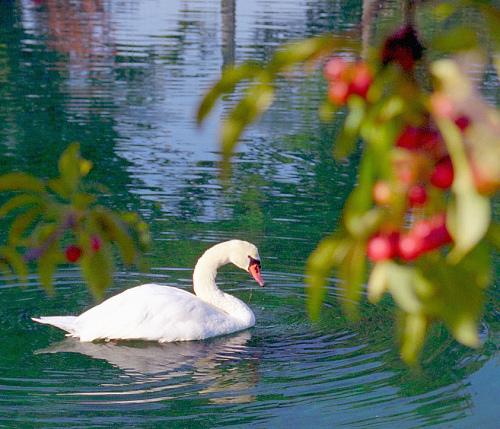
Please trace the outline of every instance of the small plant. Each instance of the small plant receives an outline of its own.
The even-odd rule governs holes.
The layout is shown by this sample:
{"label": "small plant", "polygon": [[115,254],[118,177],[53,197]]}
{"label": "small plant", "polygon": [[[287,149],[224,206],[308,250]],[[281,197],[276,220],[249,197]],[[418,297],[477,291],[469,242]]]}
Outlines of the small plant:
{"label": "small plant", "polygon": [[91,291],[98,298],[111,283],[113,268],[113,247],[117,248],[124,263],[128,265],[141,263],[141,251],[145,249],[150,240],[148,226],[134,213],[116,213],[98,204],[95,196],[85,191],[82,180],[91,171],[92,163],[81,157],[78,144],[71,144],[59,158],[59,177],[46,181],[37,178],[27,173],[15,172],[0,176],[0,192],[13,194],[0,208],[0,218],[9,217],[11,221],[6,243],[0,247],[0,270],[6,273],[13,272],[17,274],[21,281],[26,281],[30,268],[36,266],[41,284],[49,292],[53,291],[53,276],[59,266],[66,263],[78,264]]}

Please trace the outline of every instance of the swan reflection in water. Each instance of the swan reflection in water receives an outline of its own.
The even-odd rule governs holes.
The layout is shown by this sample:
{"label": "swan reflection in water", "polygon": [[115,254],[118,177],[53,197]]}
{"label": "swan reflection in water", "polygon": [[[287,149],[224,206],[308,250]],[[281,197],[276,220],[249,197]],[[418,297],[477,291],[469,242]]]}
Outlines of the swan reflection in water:
{"label": "swan reflection in water", "polygon": [[[158,343],[138,341],[104,342],[81,342],[77,339],[69,337],[44,349],[38,350],[35,354],[56,353],[77,353],[105,361],[124,372],[132,381],[127,384],[130,392],[117,392],[113,387],[123,388],[124,379],[120,379],[119,384],[101,384],[102,390],[95,392],[76,392],[69,395],[100,396],[113,395],[129,393],[169,391],[172,398],[173,390],[191,385],[200,386],[196,393],[210,396],[209,401],[217,403],[241,403],[252,402],[256,398],[247,392],[258,383],[258,373],[259,353],[246,344],[252,337],[249,331],[243,331],[238,333],[202,341],[191,341],[162,344]],[[157,400],[170,399],[162,395]],[[150,390],[144,385],[154,384]],[[134,389],[137,385],[141,385],[140,390]],[[163,385],[164,389],[157,385]]]}

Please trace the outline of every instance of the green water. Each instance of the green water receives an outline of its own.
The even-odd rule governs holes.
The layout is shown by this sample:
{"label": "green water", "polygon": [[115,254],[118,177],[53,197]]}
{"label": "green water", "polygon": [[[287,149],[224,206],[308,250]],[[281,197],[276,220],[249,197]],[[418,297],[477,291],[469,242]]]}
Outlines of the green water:
{"label": "green water", "polygon": [[[498,328],[497,287],[491,291],[487,311],[481,325],[482,348],[473,351],[455,343],[442,327],[435,327],[424,351],[421,370],[409,370],[400,362],[393,338],[392,305],[388,301],[377,307],[363,305],[363,319],[353,326],[340,313],[336,278],[332,278],[322,320],[314,326],[305,316],[304,262],[320,238],[337,224],[341,207],[355,181],[355,160],[336,164],[330,157],[334,127],[319,125],[313,106],[324,94],[324,85],[318,75],[305,80],[297,73],[282,81],[275,107],[245,135],[234,161],[232,182],[227,189],[221,188],[216,140],[218,119],[234,100],[230,96],[200,131],[193,122],[196,103],[225,63],[251,58],[266,59],[281,42],[325,31],[352,30],[353,37],[360,37],[361,1],[238,1],[194,1],[54,1],[0,0],[0,172],[23,169],[48,178],[53,173],[57,156],[68,143],[79,140],[84,155],[95,163],[91,178],[111,189],[102,199],[111,208],[136,210],[150,223],[155,244],[147,256],[151,269],[148,273],[117,271],[112,293],[150,280],[190,290],[192,269],[199,255],[213,243],[238,237],[256,243],[262,256],[266,288],[257,288],[246,274],[229,267],[222,270],[218,282],[227,291],[250,303],[258,321],[252,330],[208,341],[179,344],[82,344],[68,339],[58,330],[31,323],[30,316],[79,313],[93,304],[78,272],[70,267],[57,273],[57,294],[50,299],[43,293],[34,276],[23,286],[7,276],[0,279],[0,427],[133,427],[208,428],[224,426],[266,428],[332,427],[353,428],[498,428]],[[398,19],[398,2],[385,6],[379,24],[383,28]],[[497,80],[491,73],[482,88],[491,102],[498,102]]]}

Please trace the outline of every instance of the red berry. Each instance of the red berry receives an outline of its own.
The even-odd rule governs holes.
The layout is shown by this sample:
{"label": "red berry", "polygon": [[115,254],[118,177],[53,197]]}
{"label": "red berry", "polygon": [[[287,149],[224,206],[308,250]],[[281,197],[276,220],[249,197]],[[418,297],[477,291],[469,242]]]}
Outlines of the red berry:
{"label": "red berry", "polygon": [[327,62],[324,68],[324,75],[327,80],[337,80],[341,78],[342,74],[347,70],[348,64],[344,59],[339,57],[335,57]]}
{"label": "red berry", "polygon": [[100,250],[102,243],[102,242],[99,236],[95,235],[91,237],[90,242],[91,248],[94,252],[98,252]]}
{"label": "red berry", "polygon": [[396,142],[396,146],[410,150],[418,149],[419,145],[419,129],[411,126],[406,126],[398,138]]}
{"label": "red berry", "polygon": [[423,251],[431,251],[451,242],[452,239],[447,229],[445,223],[434,227],[426,237],[423,243]]}
{"label": "red berry", "polygon": [[365,63],[361,62],[355,64],[352,71],[352,79],[349,85],[349,91],[351,94],[355,94],[365,98],[370,87],[373,81],[373,77],[371,71]]}
{"label": "red berry", "polygon": [[399,241],[399,256],[404,260],[409,261],[418,257],[422,254],[436,249],[451,242],[452,239],[447,229],[445,215],[441,213],[429,219],[422,220],[416,223],[409,233],[401,237]]}
{"label": "red berry", "polygon": [[411,207],[424,205],[427,201],[427,192],[425,187],[424,186],[420,184],[416,184],[416,185],[411,186],[409,190],[408,191],[408,200]]}
{"label": "red berry", "polygon": [[73,263],[79,260],[80,256],[81,258],[82,251],[80,247],[76,245],[69,245],[65,250],[65,254],[66,258],[68,261]]}
{"label": "red berry", "polygon": [[454,173],[453,166],[449,155],[439,161],[436,165],[432,173],[430,178],[430,182],[436,187],[442,189],[448,189],[452,185],[454,177]]}
{"label": "red berry", "polygon": [[373,199],[375,203],[380,206],[384,206],[390,204],[392,197],[392,191],[390,186],[388,182],[384,181],[378,181],[374,184],[373,191]]}
{"label": "red berry", "polygon": [[397,232],[393,232],[389,234],[377,234],[369,239],[367,245],[367,254],[370,259],[375,262],[381,261],[393,258],[397,255],[398,251],[398,247],[399,235]]}
{"label": "red berry", "polygon": [[344,105],[349,95],[349,88],[347,83],[342,81],[336,81],[331,83],[329,88],[328,95],[329,99],[335,104],[340,105]]}
{"label": "red berry", "polygon": [[466,130],[469,126],[470,124],[470,120],[467,116],[463,115],[458,117],[454,121],[457,126],[462,132]]}
{"label": "red berry", "polygon": [[416,259],[421,254],[422,250],[422,240],[416,236],[411,234],[407,234],[400,237],[398,253],[400,257],[404,260],[409,261]]}

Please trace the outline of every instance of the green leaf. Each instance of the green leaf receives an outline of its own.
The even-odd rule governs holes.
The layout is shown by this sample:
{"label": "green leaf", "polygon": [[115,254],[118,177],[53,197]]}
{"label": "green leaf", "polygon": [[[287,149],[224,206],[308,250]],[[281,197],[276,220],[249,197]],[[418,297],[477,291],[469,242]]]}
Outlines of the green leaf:
{"label": "green leaf", "polygon": [[17,245],[21,240],[23,235],[26,231],[40,215],[41,211],[40,207],[33,207],[25,212],[16,216],[15,220],[12,222],[8,236],[8,241],[10,244]]}
{"label": "green leaf", "polygon": [[28,194],[21,194],[13,197],[3,204],[0,208],[0,218],[5,217],[10,211],[26,206],[35,204],[39,204],[43,201],[38,195]]}
{"label": "green leaf", "polygon": [[58,163],[60,175],[60,179],[66,191],[70,195],[77,190],[80,179],[80,163],[81,159],[80,154],[80,147],[78,143],[73,143],[67,147],[61,156]]}
{"label": "green leaf", "polygon": [[341,159],[346,157],[351,154],[351,153],[355,147],[359,134],[360,127],[365,116],[365,102],[359,97],[350,97],[348,105],[349,111],[344,123],[343,127],[338,137],[335,142],[333,151],[335,159]]}
{"label": "green leaf", "polygon": [[500,250],[500,225],[494,222],[493,221],[490,225],[486,235],[486,239],[495,247],[497,251]]}
{"label": "green leaf", "polygon": [[447,31],[441,32],[432,40],[430,45],[433,49],[448,52],[455,52],[473,49],[477,48],[479,44],[477,34],[471,27],[465,26],[457,26]]}
{"label": "green leaf", "polygon": [[343,282],[342,286],[345,300],[341,301],[345,312],[350,318],[355,320],[359,317],[357,305],[361,297],[362,288],[366,277],[366,244],[362,241],[357,241],[349,250],[344,262],[339,267],[339,276]]}
{"label": "green leaf", "polygon": [[380,301],[384,293],[388,290],[389,284],[388,280],[388,276],[389,262],[380,262],[375,264],[370,274],[368,282],[367,289],[368,298],[371,303],[375,304]]}
{"label": "green leaf", "polygon": [[282,71],[288,68],[296,66],[302,63],[310,61],[317,58],[322,55],[328,53],[332,48],[338,44],[337,38],[330,34],[328,34],[323,36],[315,37],[288,44],[284,46],[275,53],[269,64],[269,70],[275,73]]}
{"label": "green leaf", "polygon": [[86,209],[90,206],[96,201],[96,197],[90,194],[84,193],[78,193],[73,196],[72,201],[73,207],[80,210],[84,210]]}
{"label": "green leaf", "polygon": [[48,294],[53,294],[54,290],[53,283],[53,277],[58,265],[61,261],[60,253],[57,245],[52,245],[38,260],[38,273],[41,285],[45,290]]}
{"label": "green leaf", "polygon": [[128,265],[134,263],[137,252],[132,238],[120,218],[111,212],[101,208],[93,213],[92,216],[94,221],[101,231],[103,235],[112,241],[116,242],[122,256],[124,263]]}
{"label": "green leaf", "polygon": [[231,156],[234,148],[241,134],[247,125],[255,121],[264,111],[268,109],[272,102],[274,94],[274,88],[267,84],[259,84],[253,86],[248,89],[245,95],[233,109],[222,126],[221,139],[224,158],[227,159]]}
{"label": "green leaf", "polygon": [[374,180],[374,163],[376,160],[372,155],[371,148],[367,148],[360,162],[359,171],[358,185],[350,195],[345,205],[342,218],[346,229],[352,236],[362,240],[372,233],[380,220],[381,211],[377,209],[370,210],[372,205],[372,192]]}
{"label": "green leaf", "polygon": [[449,255],[450,261],[457,262],[465,255],[483,238],[487,231],[491,220],[491,212],[489,199],[479,194],[475,187],[461,135],[455,124],[448,120],[438,119],[437,123],[444,138],[453,163],[454,173],[454,179],[452,187],[455,197],[448,209],[447,223],[455,245]]}
{"label": "green leaf", "polygon": [[417,292],[415,284],[416,282],[416,270],[412,267],[404,266],[391,262],[386,262],[386,272],[388,288],[396,303],[404,312],[414,314],[420,314],[422,311],[422,304]]}
{"label": "green leaf", "polygon": [[224,94],[232,92],[239,83],[245,80],[251,80],[255,79],[256,75],[262,71],[262,65],[258,63],[249,61],[237,66],[233,66],[229,67],[224,70],[220,79],[208,92],[204,97],[198,109],[196,120],[198,124],[201,124],[208,114],[213,108],[217,100]]}
{"label": "green leaf", "polygon": [[98,252],[84,252],[80,261],[83,275],[88,284],[91,291],[96,299],[101,299],[106,289],[111,285],[112,281],[113,264],[111,250],[109,244],[104,243]]}
{"label": "green leaf", "polygon": [[321,305],[324,299],[327,279],[334,267],[340,265],[345,259],[352,244],[347,240],[332,236],[324,239],[320,242],[308,259],[306,267],[306,276],[308,300],[307,305],[309,314],[312,320],[317,320],[319,316]]}
{"label": "green leaf", "polygon": [[45,187],[42,181],[31,175],[26,173],[18,172],[14,172],[12,173],[8,173],[0,176],[0,191],[23,191],[40,192],[44,192]]}
{"label": "green leaf", "polygon": [[412,365],[416,363],[419,353],[423,346],[428,328],[429,324],[429,320],[424,314],[418,313],[408,313],[403,316],[403,321],[401,329],[401,348],[400,352],[402,358],[407,364]]}
{"label": "green leaf", "polygon": [[0,258],[3,258],[8,263],[19,278],[20,282],[26,282],[28,275],[28,268],[24,260],[20,254],[13,248],[5,246],[0,246]]}

